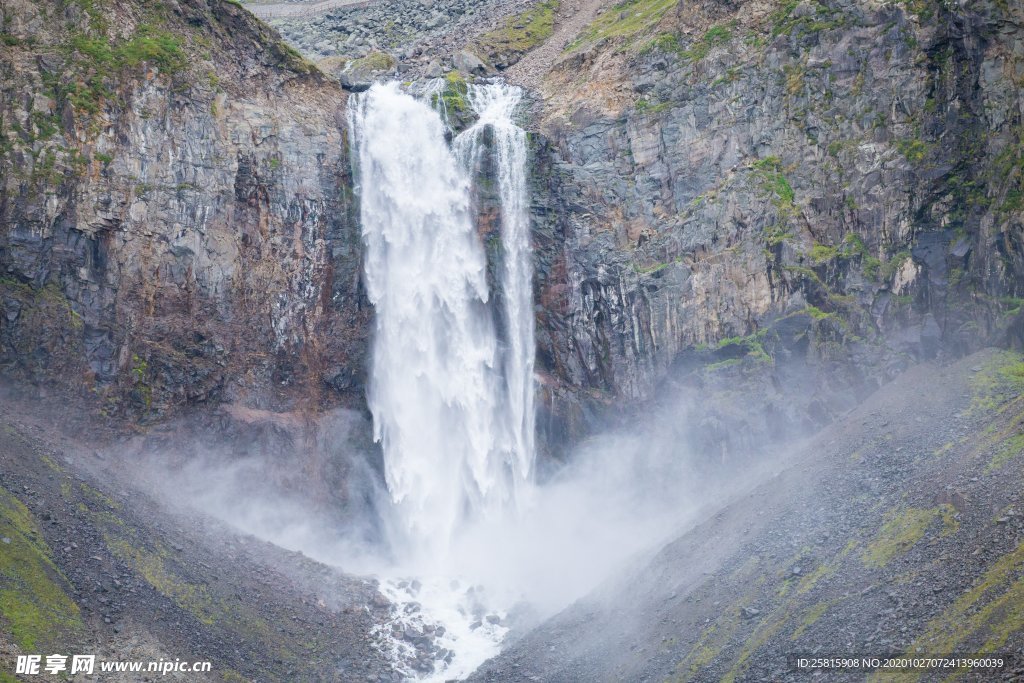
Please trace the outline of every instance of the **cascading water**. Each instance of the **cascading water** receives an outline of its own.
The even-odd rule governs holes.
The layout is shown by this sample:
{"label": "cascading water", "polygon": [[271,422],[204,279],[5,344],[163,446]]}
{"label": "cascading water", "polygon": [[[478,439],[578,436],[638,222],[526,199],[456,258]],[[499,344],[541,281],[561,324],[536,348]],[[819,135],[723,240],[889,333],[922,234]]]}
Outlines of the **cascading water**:
{"label": "cascading water", "polygon": [[457,152],[471,165],[486,151],[484,137],[486,130],[492,133],[501,202],[504,300],[503,313],[507,335],[503,364],[506,391],[505,400],[507,425],[516,459],[516,474],[525,480],[530,476],[534,454],[534,325],[532,291],[532,268],[526,183],[527,177],[526,132],[514,123],[513,117],[521,99],[521,92],[518,88],[501,84],[470,88],[468,95],[471,106],[479,120],[455,140]]}
{"label": "cascading water", "polygon": [[[387,581],[381,588],[405,608],[415,605],[413,618],[396,620],[394,646],[411,662],[407,641],[418,642],[423,631],[444,634],[434,646],[435,675],[445,678],[466,675],[495,651],[504,633],[499,612],[488,614],[480,592],[451,580],[459,568],[448,566],[449,550],[461,531],[476,520],[494,518],[513,509],[529,485],[534,453],[533,316],[526,182],[526,134],[512,120],[521,96],[519,89],[499,84],[471,86],[467,97],[480,120],[447,145],[445,125],[438,113],[394,84],[376,85],[356,99],[349,113],[359,184],[367,290],[377,315],[369,393],[375,436],[383,446],[386,480],[399,526],[391,540],[403,566],[420,574],[423,581]],[[487,260],[473,221],[471,169],[487,150],[491,139],[501,202],[502,260],[500,276],[503,339],[499,339],[487,277]],[[434,665],[422,662],[423,655],[409,666],[428,673]],[[435,624],[417,612],[432,612]]]}

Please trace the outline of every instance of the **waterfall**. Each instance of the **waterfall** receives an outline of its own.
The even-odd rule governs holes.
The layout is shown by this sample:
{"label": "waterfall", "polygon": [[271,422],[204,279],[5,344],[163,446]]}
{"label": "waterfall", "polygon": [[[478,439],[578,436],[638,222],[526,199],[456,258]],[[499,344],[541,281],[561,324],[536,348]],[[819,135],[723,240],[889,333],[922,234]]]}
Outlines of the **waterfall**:
{"label": "waterfall", "polygon": [[504,296],[503,315],[507,332],[506,349],[503,360],[508,426],[512,438],[518,472],[524,477],[529,477],[534,457],[534,325],[532,287],[532,260],[527,192],[526,132],[514,123],[513,116],[521,100],[521,90],[513,86],[495,84],[471,87],[468,94],[471,106],[479,120],[455,141],[457,149],[470,164],[487,150],[483,143],[485,131],[492,131],[501,204],[502,242],[504,258],[502,280]]}
{"label": "waterfall", "polygon": [[[448,147],[445,126],[437,112],[393,84],[378,84],[354,100],[350,115],[354,160],[358,170],[367,293],[375,308],[376,322],[368,396],[376,439],[382,444],[387,485],[400,523],[401,545],[416,557],[442,558],[457,531],[465,522],[510,508],[530,476],[533,457],[533,316],[526,183],[525,133],[511,122],[521,91],[502,85],[470,86],[469,100],[481,119]],[[484,152],[483,130],[492,129],[501,201],[503,264],[501,271],[503,339],[499,339],[487,278],[487,259],[473,221],[471,176],[466,162]]]}

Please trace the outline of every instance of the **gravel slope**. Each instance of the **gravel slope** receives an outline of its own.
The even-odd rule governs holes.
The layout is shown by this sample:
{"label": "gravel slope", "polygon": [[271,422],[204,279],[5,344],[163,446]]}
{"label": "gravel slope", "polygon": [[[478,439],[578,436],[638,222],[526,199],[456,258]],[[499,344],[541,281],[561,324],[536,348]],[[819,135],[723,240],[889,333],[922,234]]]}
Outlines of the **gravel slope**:
{"label": "gravel slope", "polygon": [[[986,351],[949,366],[929,365],[912,369],[794,454],[782,472],[721,508],[661,550],[649,564],[615,580],[530,633],[475,674],[474,681],[806,681],[808,674],[789,671],[786,656],[791,653],[848,654],[1024,652],[1024,439],[1020,436],[1024,418],[1024,365],[1018,355]],[[1024,660],[1002,674],[970,674],[965,680],[1019,680],[1024,674]],[[863,674],[830,674],[826,680],[863,680]],[[918,673],[896,680],[918,680]]]}
{"label": "gravel slope", "polygon": [[[96,654],[103,660],[211,660],[213,673],[157,676],[151,680],[212,681],[387,681],[398,680],[376,649],[371,631],[378,615],[366,607],[383,604],[374,585],[230,529],[210,519],[173,511],[134,489],[117,471],[130,474],[132,464],[108,455],[100,459],[93,443],[62,432],[35,404],[7,396],[0,400],[0,536],[10,539],[0,550],[26,571],[12,573],[0,555],[0,593],[11,587],[20,600],[13,608],[5,601],[0,622],[0,681],[9,682],[16,654]],[[148,681],[137,674],[104,675],[102,681]]]}

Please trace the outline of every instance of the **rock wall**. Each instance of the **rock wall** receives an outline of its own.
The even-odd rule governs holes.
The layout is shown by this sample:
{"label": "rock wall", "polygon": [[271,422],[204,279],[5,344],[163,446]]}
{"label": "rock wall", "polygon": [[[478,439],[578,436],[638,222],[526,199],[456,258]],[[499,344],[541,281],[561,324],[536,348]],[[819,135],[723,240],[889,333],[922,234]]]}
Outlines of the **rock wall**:
{"label": "rock wall", "polygon": [[[663,0],[629,0],[604,12],[571,43],[542,86],[532,140],[542,441],[558,447],[610,422],[610,406],[641,405],[682,385],[702,397],[691,437],[701,446],[731,450],[790,429],[822,425],[911,361],[959,354],[986,344],[1021,343],[1024,41],[1020,5],[997,0],[972,3],[858,0],[679,3]],[[111,413],[147,420],[202,401],[225,401],[273,411],[360,405],[371,314],[360,291],[360,248],[345,141],[345,93],[235,4],[220,0],[170,0],[155,3],[17,0],[2,17],[0,108],[0,362],[8,375],[85,392]],[[496,228],[493,202],[484,197],[479,208],[484,238]],[[544,23],[558,7],[545,3]]]}
{"label": "rock wall", "polygon": [[6,373],[31,382],[48,382],[92,396],[107,412],[140,420],[167,414],[188,403],[229,400],[272,410],[361,403],[369,312],[360,290],[359,230],[353,213],[344,108],[346,95],[237,5],[226,0],[168,0],[164,2],[13,1],[4,12],[0,64],[0,363]]}
{"label": "rock wall", "polygon": [[[683,3],[631,0],[604,13],[578,37],[545,82],[539,155],[551,155],[534,194],[539,246],[540,358],[547,371],[545,403],[553,432],[582,434],[607,417],[607,405],[645,401],[679,381],[705,392],[694,432],[699,445],[752,443],[775,431],[823,424],[911,361],[961,353],[986,344],[1021,344],[1023,164],[1024,15],[1018,2],[885,2],[861,0]],[[755,417],[733,415],[743,403]]]}

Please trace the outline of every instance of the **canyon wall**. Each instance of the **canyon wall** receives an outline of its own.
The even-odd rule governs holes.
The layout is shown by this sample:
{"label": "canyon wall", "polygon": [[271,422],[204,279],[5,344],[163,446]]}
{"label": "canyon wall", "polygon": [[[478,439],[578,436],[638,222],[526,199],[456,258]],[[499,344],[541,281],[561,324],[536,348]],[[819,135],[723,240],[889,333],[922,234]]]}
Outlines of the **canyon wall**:
{"label": "canyon wall", "polygon": [[641,403],[679,383],[703,395],[694,412],[696,441],[703,446],[750,445],[775,432],[820,426],[853,405],[860,396],[915,361],[958,355],[985,345],[1020,345],[1022,329],[1022,210],[1024,206],[1024,12],[1016,2],[877,2],[864,0],[682,3],[630,0],[605,11],[567,49],[543,84],[540,156],[549,158],[535,190],[539,256],[540,360],[547,369],[545,403],[552,432],[581,433],[612,404]]}
{"label": "canyon wall", "polygon": [[0,365],[10,377],[84,394],[105,413],[142,421],[165,416],[193,403],[226,401],[279,410],[343,403],[360,406],[370,312],[361,297],[359,231],[353,210],[344,107],[347,95],[238,5],[224,0],[145,2],[14,2],[5,5],[0,53],[0,311]]}
{"label": "canyon wall", "polygon": [[[1017,3],[847,0],[678,3],[667,0],[629,0],[604,10],[561,54],[539,88],[531,137],[541,435],[550,452],[631,412],[615,409],[685,390],[696,397],[689,439],[723,454],[770,436],[824,424],[912,362],[961,354],[984,345],[1020,345],[1022,271],[1024,19]],[[143,420],[162,418],[198,402],[230,402],[270,411],[362,407],[371,312],[361,291],[361,251],[346,138],[345,92],[234,3],[221,0],[146,2],[15,2],[3,14],[0,111],[0,364],[8,377],[79,392],[108,414]],[[479,226],[495,268],[496,205],[484,183]],[[448,79],[447,106],[464,100],[464,80]],[[541,41],[560,10],[547,3]],[[458,52],[473,36],[451,36],[448,47]],[[509,35],[531,22],[512,18]]]}

